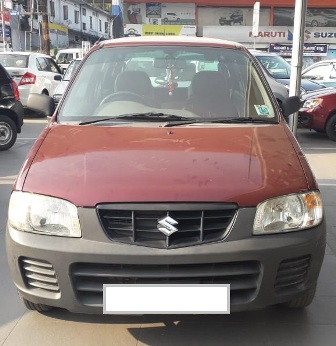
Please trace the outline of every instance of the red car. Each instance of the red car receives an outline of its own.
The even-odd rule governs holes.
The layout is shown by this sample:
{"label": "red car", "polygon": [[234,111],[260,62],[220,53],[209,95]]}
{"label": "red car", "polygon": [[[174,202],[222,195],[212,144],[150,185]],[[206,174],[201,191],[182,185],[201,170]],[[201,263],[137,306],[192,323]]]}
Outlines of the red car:
{"label": "red car", "polygon": [[[204,311],[204,303],[210,296],[220,307],[226,297],[221,291],[218,297],[216,286],[230,285],[230,311],[258,309],[279,303],[302,309],[313,300],[326,245],[326,225],[320,191],[311,170],[284,118],[300,109],[300,99],[294,96],[284,99],[281,110],[257,61],[245,47],[237,43],[210,38],[157,36],[113,39],[99,43],[86,55],[71,80],[53,116],[31,150],[17,179],[9,203],[6,245],[8,260],[14,282],[25,305],[30,309],[41,311],[59,307],[75,312],[104,313],[107,300],[112,302],[110,312],[163,313],[178,302],[175,312],[189,313]],[[44,95],[30,95],[29,107],[50,114],[53,99]],[[106,285],[112,285],[119,290],[107,299]],[[205,287],[213,292],[206,294],[197,292]],[[183,286],[188,286],[188,299],[180,299],[186,295]],[[194,65],[194,73],[189,73],[190,64]],[[152,309],[149,302],[156,302]]]}
{"label": "red car", "polygon": [[322,89],[312,92],[306,94],[302,96],[303,104],[299,112],[299,127],[307,128],[312,129],[318,132],[326,133],[329,139],[336,141],[336,88],[328,88],[326,89]]}

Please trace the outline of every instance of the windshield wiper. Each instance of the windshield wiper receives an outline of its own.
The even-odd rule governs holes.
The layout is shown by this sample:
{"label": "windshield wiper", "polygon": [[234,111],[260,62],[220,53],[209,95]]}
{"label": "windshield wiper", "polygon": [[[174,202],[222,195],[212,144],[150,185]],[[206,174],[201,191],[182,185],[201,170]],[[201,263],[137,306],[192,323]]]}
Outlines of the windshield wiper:
{"label": "windshield wiper", "polygon": [[212,119],[190,119],[185,121],[179,122],[170,122],[166,123],[161,127],[171,127],[180,126],[197,123],[269,123],[274,124],[279,122],[275,120],[269,120],[266,118],[258,118],[248,117],[246,118],[242,117],[238,117],[236,118]]}
{"label": "windshield wiper", "polygon": [[104,117],[88,121],[84,121],[79,123],[79,125],[85,125],[114,120],[122,119],[129,120],[152,121],[184,121],[191,120],[191,118],[176,115],[157,112],[149,112],[147,113],[138,113],[126,114],[113,117]]}

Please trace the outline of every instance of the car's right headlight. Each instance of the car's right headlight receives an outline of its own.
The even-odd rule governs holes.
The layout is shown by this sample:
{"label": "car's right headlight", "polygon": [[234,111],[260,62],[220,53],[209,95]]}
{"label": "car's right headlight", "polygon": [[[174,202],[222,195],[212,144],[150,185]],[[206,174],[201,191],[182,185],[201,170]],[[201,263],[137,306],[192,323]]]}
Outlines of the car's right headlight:
{"label": "car's right headlight", "polygon": [[313,110],[315,109],[322,104],[323,100],[322,98],[314,98],[306,100],[302,106],[305,110]]}
{"label": "car's right headlight", "polygon": [[17,230],[27,232],[49,235],[68,237],[81,237],[81,230],[76,206],[69,202],[58,198],[36,194],[18,191],[14,191],[11,196],[9,204],[8,215],[8,222],[11,227]]}
{"label": "car's right headlight", "polygon": [[312,191],[307,193],[287,195],[267,200],[261,203],[257,207],[253,229],[253,234],[257,235],[266,234],[270,234],[297,231],[313,227],[321,223],[323,218],[323,213],[322,200],[319,191]]}

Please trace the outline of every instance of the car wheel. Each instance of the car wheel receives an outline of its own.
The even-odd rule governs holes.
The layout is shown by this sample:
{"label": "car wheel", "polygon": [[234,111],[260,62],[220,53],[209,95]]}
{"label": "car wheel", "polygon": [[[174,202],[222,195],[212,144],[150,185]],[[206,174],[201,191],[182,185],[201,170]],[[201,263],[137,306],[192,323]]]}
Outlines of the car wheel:
{"label": "car wheel", "polygon": [[316,290],[316,284],[303,294],[297,298],[291,300],[291,301],[284,303],[284,305],[290,308],[304,308],[311,304],[314,298]]}
{"label": "car wheel", "polygon": [[326,133],[329,139],[336,141],[336,113],[329,118],[329,119],[326,125]]}
{"label": "car wheel", "polygon": [[0,115],[0,151],[2,151],[7,150],[13,146],[17,138],[17,128],[13,120],[9,118],[10,117],[4,115]]}
{"label": "car wheel", "polygon": [[168,20],[167,16],[165,19],[164,17],[164,22],[167,22]]}
{"label": "car wheel", "polygon": [[318,26],[318,22],[315,20],[314,19],[311,23],[312,28],[313,27],[317,27]]}
{"label": "car wheel", "polygon": [[25,299],[26,298],[20,297],[23,303],[27,309],[34,311],[43,312],[48,311],[52,309],[52,307],[47,305],[41,304],[36,304]]}

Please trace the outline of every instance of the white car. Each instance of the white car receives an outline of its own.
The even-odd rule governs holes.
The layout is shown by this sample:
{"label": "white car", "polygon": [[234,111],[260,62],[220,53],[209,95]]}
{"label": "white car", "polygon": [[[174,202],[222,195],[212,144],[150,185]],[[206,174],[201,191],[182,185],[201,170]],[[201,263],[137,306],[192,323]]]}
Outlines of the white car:
{"label": "white car", "polygon": [[29,94],[32,93],[37,93],[52,96],[57,86],[60,82],[62,73],[59,67],[51,57],[42,53],[22,52],[0,52],[0,62],[5,68],[18,85],[21,101],[24,107],[26,107]]}
{"label": "white car", "polygon": [[82,59],[80,58],[71,61],[63,76],[62,80],[56,88],[53,97],[56,105],[57,105],[61,99],[65,90],[68,85],[71,78],[74,74]]}
{"label": "white car", "polygon": [[164,18],[164,22],[171,21],[181,22],[180,21],[180,19],[176,13],[169,12],[165,14]]}

